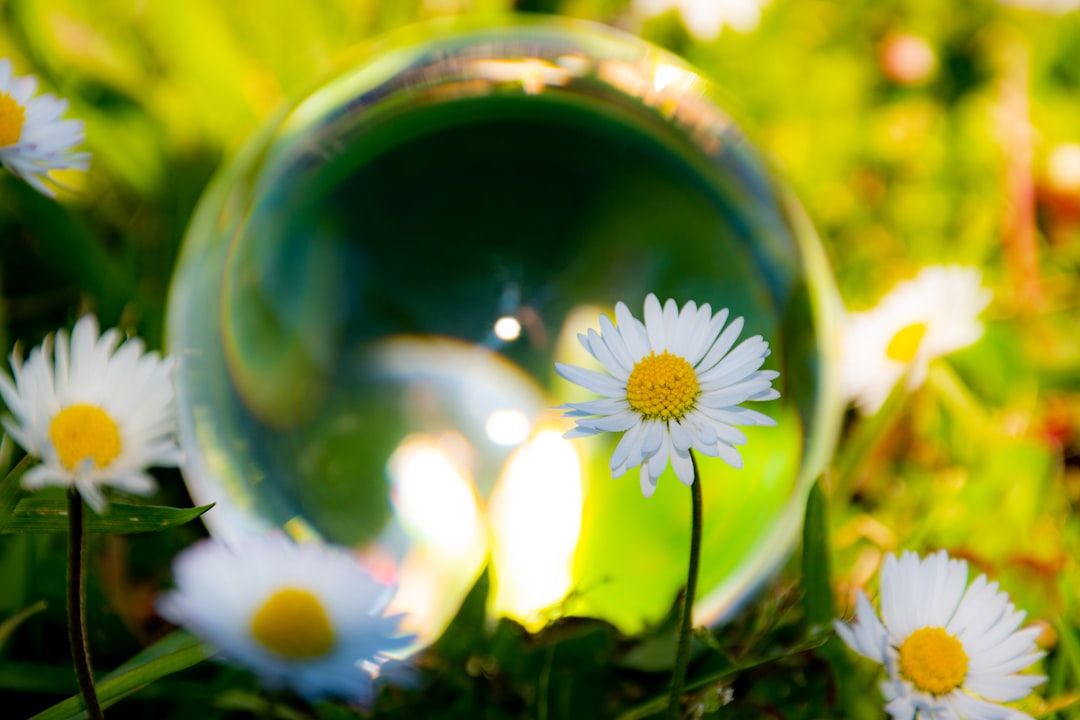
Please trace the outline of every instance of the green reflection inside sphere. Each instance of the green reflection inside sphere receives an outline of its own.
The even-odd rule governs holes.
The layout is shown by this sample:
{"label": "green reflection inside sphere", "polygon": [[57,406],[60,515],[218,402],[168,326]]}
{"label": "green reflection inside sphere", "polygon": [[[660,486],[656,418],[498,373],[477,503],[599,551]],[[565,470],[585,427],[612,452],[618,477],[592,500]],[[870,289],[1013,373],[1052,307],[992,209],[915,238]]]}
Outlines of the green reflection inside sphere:
{"label": "green reflection inside sphere", "polygon": [[718,623],[787,556],[797,535],[807,492],[831,445],[837,415],[828,371],[831,282],[814,234],[697,74],[676,58],[633,38],[583,23],[519,21],[499,28],[414,30],[388,42],[301,100],[266,129],[215,183],[193,220],[172,290],[169,312],[170,351],[180,356],[181,436],[192,461],[186,477],[195,500],[220,504],[207,518],[216,536],[274,527],[351,546],[379,577],[399,585],[394,604],[425,643],[437,638],[485,566],[493,572],[492,612],[513,615],[533,627],[560,615],[600,616],[632,634],[664,617],[686,577],[690,494],[668,469],[652,499],[643,499],[634,474],[613,482],[608,465],[616,434],[571,441],[560,436],[571,425],[552,407],[590,394],[554,375],[553,362],[592,363],[575,339],[622,299],[639,318],[646,294],[726,308],[746,318],[745,336],[761,333],[774,350],[765,367],[780,370],[781,400],[754,405],[779,421],[774,428],[748,428],[742,471],[700,456],[705,523],[697,622]]}

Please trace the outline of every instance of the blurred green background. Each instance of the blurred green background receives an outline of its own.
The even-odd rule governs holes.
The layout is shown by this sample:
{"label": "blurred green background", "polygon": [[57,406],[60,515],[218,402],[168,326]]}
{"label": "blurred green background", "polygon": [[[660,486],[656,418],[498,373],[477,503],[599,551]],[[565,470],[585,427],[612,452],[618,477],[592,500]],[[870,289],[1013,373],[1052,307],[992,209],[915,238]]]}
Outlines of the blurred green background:
{"label": "blurred green background", "polygon": [[[897,280],[932,262],[978,265],[994,293],[983,341],[936,365],[925,388],[871,420],[848,416],[833,468],[822,483],[829,500],[831,554],[838,613],[851,609],[853,588],[870,585],[885,551],[947,549],[998,580],[1044,629],[1049,684],[1025,708],[1044,717],[1080,718],[1075,692],[1080,683],[1080,533],[1076,515],[1080,489],[1080,13],[1051,14],[985,0],[771,0],[754,29],[725,27],[716,38],[693,37],[676,9],[648,18],[624,0],[519,0],[328,0],[321,2],[177,0],[0,0],[0,54],[72,104],[68,116],[85,120],[92,170],[59,176],[74,189],[53,202],[0,172],[0,347],[6,354],[18,338],[28,347],[87,308],[161,346],[166,289],[192,209],[215,171],[277,108],[317,82],[349,48],[379,33],[423,19],[459,13],[554,12],[612,24],[680,53],[718,83],[734,115],[795,191],[820,233],[849,309],[869,308]],[[544,711],[551,717],[604,717],[663,686],[607,634],[556,627],[538,639],[503,628],[493,636],[457,635],[428,665],[445,675],[427,701],[394,695],[385,717],[511,717],[538,717],[537,686],[568,683]],[[50,607],[0,644],[0,693],[18,697],[17,718],[73,691],[62,632],[62,537],[0,537],[0,619],[45,599]],[[189,528],[159,536],[105,540],[96,548],[91,589],[92,641],[100,668],[114,667],[163,631],[149,600],[168,579],[168,559],[200,532]],[[738,691],[733,706],[701,711],[708,717],[881,717],[870,669],[829,645],[819,653],[781,653],[783,660],[724,680]],[[236,671],[204,669],[145,692],[117,717],[244,717],[253,709],[273,716]],[[794,643],[786,613],[800,580],[797,557],[754,607],[718,640],[764,657],[775,644]],[[350,717],[352,710],[281,706],[299,717]],[[215,715],[193,710],[184,688],[217,697]],[[170,483],[161,500],[187,504],[179,482]],[[553,676],[548,648],[566,648],[567,659]]]}

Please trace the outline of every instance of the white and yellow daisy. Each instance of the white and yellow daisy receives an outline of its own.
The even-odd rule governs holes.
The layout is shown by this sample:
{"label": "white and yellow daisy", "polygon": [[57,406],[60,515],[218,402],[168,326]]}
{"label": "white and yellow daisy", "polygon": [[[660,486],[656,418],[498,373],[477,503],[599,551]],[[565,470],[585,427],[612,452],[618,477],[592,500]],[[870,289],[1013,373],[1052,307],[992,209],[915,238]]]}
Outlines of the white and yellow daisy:
{"label": "white and yellow daisy", "polygon": [[14,380],[0,371],[0,394],[12,415],[3,417],[3,425],[14,440],[41,462],[25,473],[21,483],[31,491],[47,485],[74,486],[94,511],[101,513],[107,504],[101,487],[110,486],[135,495],[149,495],[157,489],[156,481],[145,471],[148,466],[177,466],[183,458],[175,440],[174,387],[172,381],[173,360],[145,350],[143,342],[134,338],[121,343],[120,331],[112,329],[100,335],[96,317],[87,314],[76,323],[70,341],[63,330],[32,350],[25,364],[18,349],[10,356]]}
{"label": "white and yellow daisy", "polygon": [[922,560],[914,552],[905,552],[899,560],[892,554],[887,556],[880,576],[880,608],[884,625],[862,591],[857,600],[856,618],[852,626],[835,620],[836,630],[845,643],[857,652],[885,666],[890,677],[881,684],[888,714],[896,720],[1031,720],[1027,714],[998,704],[1025,698],[1045,677],[1032,674],[1018,674],[1045,654],[1035,650],[1035,640],[1041,631],[1037,626],[1018,630],[1026,614],[1016,610],[1005,592],[998,592],[998,584],[981,575],[968,586],[968,564],[941,551]]}
{"label": "white and yellow daisy", "polygon": [[14,76],[11,61],[3,57],[0,61],[0,164],[43,194],[54,198],[55,192],[47,183],[57,184],[48,174],[54,170],[75,169],[84,170],[88,169],[90,154],[85,152],[71,152],[72,148],[84,140],[84,126],[81,120],[64,120],[60,117],[67,109],[68,101],[49,94],[33,97],[37,87],[37,79],[32,76]]}
{"label": "white and yellow daisy", "polygon": [[583,346],[600,362],[607,374],[556,362],[555,371],[564,378],[605,397],[599,400],[566,404],[567,416],[575,419],[576,425],[565,437],[583,437],[605,432],[625,432],[609,460],[614,478],[639,465],[641,492],[649,498],[670,460],[678,479],[688,486],[694,482],[694,472],[690,449],[721,459],[739,469],[743,462],[735,446],[746,442],[746,436],[734,426],[775,425],[775,420],[739,405],[744,402],[773,400],[781,395],[771,384],[779,372],[759,369],[770,352],[768,343],[759,336],[748,338],[732,349],[744,325],[741,316],[726,326],[728,308],[713,314],[709,303],[699,307],[691,300],[680,311],[672,298],[662,306],[654,294],[649,294],[644,303],[644,324],[633,316],[623,302],[616,303],[614,324],[605,314],[599,320],[601,331],[578,336]]}
{"label": "white and yellow daisy", "polygon": [[756,29],[761,20],[762,8],[769,0],[633,0],[631,7],[633,12],[640,17],[651,18],[677,8],[687,29],[697,39],[704,42],[715,40],[719,35],[724,27],[728,26],[741,33],[749,33]]}
{"label": "white and yellow daisy", "polygon": [[983,327],[977,317],[991,300],[991,292],[981,286],[981,275],[978,269],[951,265],[926,267],[913,279],[901,282],[872,310],[849,314],[845,320],[842,338],[842,386],[847,400],[853,401],[863,414],[872,414],[879,409],[896,384],[906,375],[906,389],[911,392],[921,386],[925,380],[932,360],[974,343],[983,335]]}
{"label": "white and yellow daisy", "polygon": [[368,704],[373,695],[373,682],[388,661],[395,659],[394,652],[410,645],[415,637],[398,631],[402,615],[383,615],[394,589],[377,581],[346,551],[316,543],[294,544],[284,536],[242,537],[229,546],[205,539],[176,556],[173,569],[176,589],[157,598],[157,609],[166,620],[184,627],[199,638],[219,648],[224,658],[248,668],[270,687],[289,686],[312,701],[332,694],[358,704]]}

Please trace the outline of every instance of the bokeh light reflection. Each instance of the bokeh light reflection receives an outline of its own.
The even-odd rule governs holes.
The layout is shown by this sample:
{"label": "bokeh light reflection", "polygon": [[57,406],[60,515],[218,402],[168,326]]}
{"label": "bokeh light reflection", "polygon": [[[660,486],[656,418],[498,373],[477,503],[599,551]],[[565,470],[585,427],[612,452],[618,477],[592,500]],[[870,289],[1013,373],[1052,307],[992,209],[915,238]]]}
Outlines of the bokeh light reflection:
{"label": "bokeh light reflection", "polygon": [[541,423],[534,437],[512,455],[492,495],[489,512],[493,542],[492,559],[496,585],[493,607],[495,612],[516,618],[528,628],[537,629],[549,619],[543,612],[560,602],[573,586],[572,565],[580,533],[583,501],[581,482],[581,462],[573,444],[561,436],[567,427],[562,423]]}

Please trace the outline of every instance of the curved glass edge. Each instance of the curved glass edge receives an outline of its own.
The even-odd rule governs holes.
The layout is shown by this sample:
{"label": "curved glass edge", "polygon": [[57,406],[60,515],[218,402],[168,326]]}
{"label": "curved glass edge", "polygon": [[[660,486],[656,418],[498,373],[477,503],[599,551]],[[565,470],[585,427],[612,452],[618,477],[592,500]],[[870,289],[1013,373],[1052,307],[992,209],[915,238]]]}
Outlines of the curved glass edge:
{"label": "curved glass edge", "polygon": [[[204,195],[229,200],[227,191],[262,161],[268,139],[286,130],[306,104],[322,92],[355,90],[354,83],[375,85],[392,76],[426,50],[450,41],[455,45],[469,45],[488,37],[504,43],[508,32],[527,37],[565,40],[567,31],[590,53],[618,60],[668,64],[682,69],[701,80],[703,93],[720,110],[715,82],[703,76],[683,59],[637,38],[600,24],[575,19],[508,15],[431,21],[401,29],[362,46],[345,56],[329,77],[319,80],[312,90],[275,115],[216,176]],[[791,232],[808,275],[812,317],[822,346],[822,363],[818,374],[821,384],[812,414],[815,442],[808,445],[796,485],[798,489],[773,533],[763,536],[759,563],[749,563],[698,603],[697,612],[715,625],[730,617],[788,558],[797,540],[808,490],[825,467],[836,440],[840,415],[835,411],[838,381],[835,359],[839,300],[823,248],[797,200],[784,188],[773,187],[772,192],[797,226]],[[170,307],[181,275],[198,272],[204,263],[208,240],[218,234],[210,231],[219,223],[224,203],[201,202],[185,236],[184,250],[178,262],[170,290]],[[231,502],[231,498],[219,498],[217,511],[205,520],[215,535],[270,529],[267,525]],[[167,349],[176,352],[176,339],[185,335],[185,323],[198,321],[170,310],[167,314]],[[202,463],[185,468],[185,480],[196,488],[213,469]],[[181,440],[190,446],[198,445],[192,416],[181,420]],[[730,131],[742,138],[739,128],[733,121]],[[772,165],[758,156],[767,167]]]}

